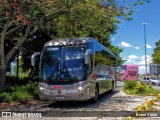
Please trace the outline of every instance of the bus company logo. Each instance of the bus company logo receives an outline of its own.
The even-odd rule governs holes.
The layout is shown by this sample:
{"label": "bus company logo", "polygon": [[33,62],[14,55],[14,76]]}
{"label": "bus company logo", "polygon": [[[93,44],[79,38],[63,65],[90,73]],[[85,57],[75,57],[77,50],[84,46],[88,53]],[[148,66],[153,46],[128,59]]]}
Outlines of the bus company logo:
{"label": "bus company logo", "polygon": [[58,90],[58,94],[61,94],[61,90]]}
{"label": "bus company logo", "polygon": [[12,117],[12,116],[11,112],[2,112],[2,117]]}

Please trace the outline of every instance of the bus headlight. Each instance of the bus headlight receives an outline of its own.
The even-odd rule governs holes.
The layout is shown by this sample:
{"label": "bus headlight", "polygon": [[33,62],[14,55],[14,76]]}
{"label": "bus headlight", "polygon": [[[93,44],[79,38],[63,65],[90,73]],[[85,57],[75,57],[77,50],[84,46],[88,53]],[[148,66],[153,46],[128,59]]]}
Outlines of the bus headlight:
{"label": "bus headlight", "polygon": [[82,86],[78,86],[74,89],[78,92],[79,91],[81,91],[85,88]]}
{"label": "bus headlight", "polygon": [[79,88],[78,86],[78,91],[82,91],[83,89],[83,87],[81,85]]}
{"label": "bus headlight", "polygon": [[74,85],[74,89],[78,92],[79,91],[81,91],[85,89],[85,84],[81,83],[77,84],[75,87]]}
{"label": "bus headlight", "polygon": [[38,88],[42,91],[45,91],[45,88],[43,87]]}

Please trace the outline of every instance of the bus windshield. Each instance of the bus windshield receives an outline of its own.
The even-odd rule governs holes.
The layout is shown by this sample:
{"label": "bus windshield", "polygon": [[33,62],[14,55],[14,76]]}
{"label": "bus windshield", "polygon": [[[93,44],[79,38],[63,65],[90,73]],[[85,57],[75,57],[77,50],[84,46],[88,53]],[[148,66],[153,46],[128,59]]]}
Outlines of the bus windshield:
{"label": "bus windshield", "polygon": [[43,52],[41,59],[41,66],[40,68],[41,74],[40,74],[42,79],[48,82],[53,83],[69,82],[73,82],[85,80],[85,67],[84,62],[85,46],[74,46],[68,47],[70,46],[67,46],[63,47],[46,47]]}
{"label": "bus windshield", "polygon": [[137,71],[128,71],[128,74],[131,76],[136,76],[137,75]]}

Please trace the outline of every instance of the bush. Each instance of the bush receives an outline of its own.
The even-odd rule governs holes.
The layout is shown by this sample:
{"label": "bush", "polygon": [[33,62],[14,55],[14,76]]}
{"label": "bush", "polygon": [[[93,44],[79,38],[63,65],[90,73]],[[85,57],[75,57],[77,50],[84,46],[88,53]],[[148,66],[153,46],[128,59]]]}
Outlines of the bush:
{"label": "bush", "polygon": [[150,90],[152,88],[152,84],[149,84],[148,87]]}
{"label": "bush", "polygon": [[0,94],[0,102],[22,102],[34,99],[38,99],[38,83],[37,81],[33,81],[29,76],[29,72],[26,74],[19,74],[19,79],[17,79],[16,75],[12,74],[7,74],[7,85],[5,89],[5,92],[1,93]]}
{"label": "bush", "polygon": [[17,91],[13,93],[12,96],[12,100],[18,102],[22,102],[27,101],[33,99],[33,96],[31,95],[26,91],[25,92],[23,91]]}
{"label": "bush", "polygon": [[137,85],[138,84],[137,81],[126,81],[124,85],[124,89],[126,90],[130,89],[134,89]]}
{"label": "bush", "polygon": [[5,89],[5,92],[12,92],[16,91],[16,90],[18,86],[16,85],[8,84]]}
{"label": "bush", "polygon": [[146,89],[146,86],[145,86],[141,84],[139,84],[139,85],[135,87],[136,91],[137,94],[141,93],[145,93]]}
{"label": "bush", "polygon": [[137,81],[128,81],[126,82],[125,83],[123,89],[125,91],[128,93],[135,94],[150,95],[158,95],[156,94],[160,93],[160,91],[156,90],[152,88],[152,85],[146,85],[146,83]]}
{"label": "bush", "polygon": [[8,84],[6,87],[5,92],[0,94],[0,102],[22,102],[34,99],[38,99],[38,84],[35,82],[31,83],[33,82],[30,82],[25,85],[20,85]]}
{"label": "bush", "polygon": [[12,97],[11,97],[10,93],[4,92],[5,93],[1,93],[0,96],[0,102],[11,102],[12,101]]}
{"label": "bush", "polygon": [[38,83],[37,82],[31,83],[31,82],[27,84],[26,87],[28,89],[26,89],[28,93],[32,95],[33,99],[38,99]]}

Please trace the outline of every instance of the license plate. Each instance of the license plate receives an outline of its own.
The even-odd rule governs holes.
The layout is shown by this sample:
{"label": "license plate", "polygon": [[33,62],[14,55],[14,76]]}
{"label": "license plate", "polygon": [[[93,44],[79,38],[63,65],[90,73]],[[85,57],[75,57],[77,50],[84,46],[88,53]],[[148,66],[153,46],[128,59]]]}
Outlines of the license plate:
{"label": "license plate", "polygon": [[56,96],[56,99],[59,100],[63,100],[64,98],[64,96]]}
{"label": "license plate", "polygon": [[62,86],[60,85],[55,85],[54,88],[55,90],[59,89],[62,90]]}

